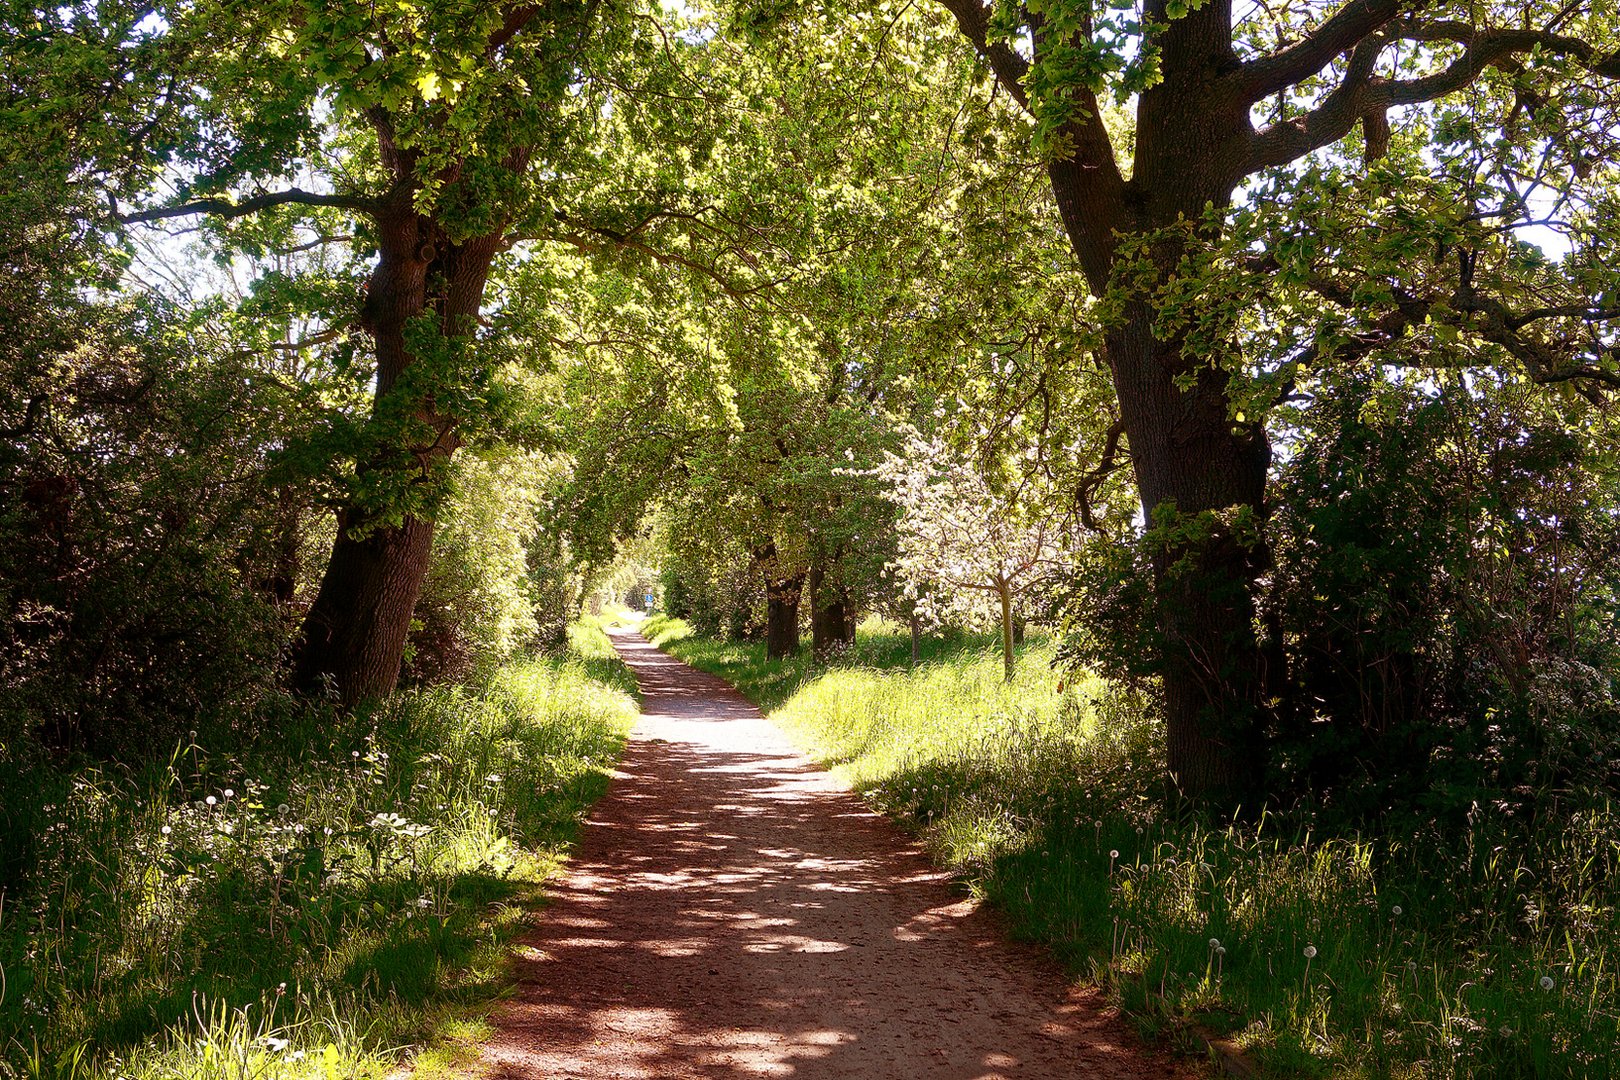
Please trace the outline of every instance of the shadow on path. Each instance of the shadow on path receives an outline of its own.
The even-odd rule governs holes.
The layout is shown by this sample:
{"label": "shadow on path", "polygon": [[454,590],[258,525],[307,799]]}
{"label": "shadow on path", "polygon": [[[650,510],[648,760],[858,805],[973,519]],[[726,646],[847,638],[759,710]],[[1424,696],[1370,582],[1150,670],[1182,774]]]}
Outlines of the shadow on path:
{"label": "shadow on path", "polygon": [[1135,1046],[1094,994],[1075,990],[1036,951],[1006,943],[992,918],[958,896],[908,839],[800,755],[746,700],[724,684],[623,633],[614,642],[641,682],[646,706],[609,794],[596,805],[569,873],[518,958],[518,991],[496,1016],[497,1034],[483,1052],[491,1076],[499,1078],[886,1078],[1125,1078],[1187,1076],[1185,1067]]}

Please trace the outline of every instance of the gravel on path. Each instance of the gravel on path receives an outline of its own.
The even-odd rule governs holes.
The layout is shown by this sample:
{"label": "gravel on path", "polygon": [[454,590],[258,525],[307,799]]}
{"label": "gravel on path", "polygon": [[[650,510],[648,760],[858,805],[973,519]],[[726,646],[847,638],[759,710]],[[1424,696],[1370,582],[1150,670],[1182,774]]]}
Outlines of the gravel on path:
{"label": "gravel on path", "polygon": [[1009,943],[993,915],[963,897],[907,836],[795,750],[786,738],[728,685],[657,651],[632,631],[614,641],[642,685],[646,706],[608,794],[595,805],[568,873],[517,955],[517,989],[495,1014],[496,1033],[481,1051],[486,1074],[499,1080],[645,1080],[777,1077],[811,1080],[934,1078],[941,1080],[1189,1078],[1198,1074],[1187,1063],[1141,1047],[1096,992],[1076,988],[1035,948]]}

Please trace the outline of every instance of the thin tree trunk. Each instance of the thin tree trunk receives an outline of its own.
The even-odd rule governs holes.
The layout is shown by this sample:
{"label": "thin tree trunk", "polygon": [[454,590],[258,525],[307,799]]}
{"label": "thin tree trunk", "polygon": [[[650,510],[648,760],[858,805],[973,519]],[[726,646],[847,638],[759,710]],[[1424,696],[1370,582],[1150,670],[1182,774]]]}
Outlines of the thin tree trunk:
{"label": "thin tree trunk", "polygon": [[920,641],[921,631],[920,618],[913,609],[908,618],[911,642],[911,666],[913,670],[918,666],[920,658]]}
{"label": "thin tree trunk", "polygon": [[996,584],[1001,606],[1001,621],[1004,667],[1004,681],[1009,683],[1013,681],[1015,673],[1015,666],[1013,620],[1010,584],[1004,580],[998,580]]}

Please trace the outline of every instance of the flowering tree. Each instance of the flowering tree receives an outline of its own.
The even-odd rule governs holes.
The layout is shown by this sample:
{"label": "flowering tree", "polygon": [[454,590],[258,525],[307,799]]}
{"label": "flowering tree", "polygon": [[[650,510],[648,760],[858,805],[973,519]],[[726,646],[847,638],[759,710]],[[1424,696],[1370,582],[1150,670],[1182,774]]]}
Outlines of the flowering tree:
{"label": "flowering tree", "polygon": [[924,617],[940,621],[951,615],[984,620],[999,614],[1006,678],[1013,678],[1013,598],[1054,575],[1071,547],[1072,532],[1063,518],[1033,500],[1018,498],[1016,492],[998,493],[978,468],[953,453],[939,437],[925,438],[914,430],[907,433],[901,454],[889,453],[872,472],[886,483],[897,510],[898,556],[892,566]]}

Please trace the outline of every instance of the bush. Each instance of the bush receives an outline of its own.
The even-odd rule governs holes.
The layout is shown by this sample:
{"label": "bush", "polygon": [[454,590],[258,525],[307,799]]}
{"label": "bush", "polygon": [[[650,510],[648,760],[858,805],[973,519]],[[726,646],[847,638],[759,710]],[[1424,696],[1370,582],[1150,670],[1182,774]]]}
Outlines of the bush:
{"label": "bush", "polygon": [[205,352],[156,303],[79,310],[75,339],[11,372],[18,396],[41,404],[17,437],[0,440],[0,739],[33,732],[56,747],[141,748],[169,744],[205,716],[252,715],[254,700],[272,691],[288,634],[287,603],[297,571],[297,539],[305,495],[273,475],[271,451],[286,435],[279,418],[285,403],[238,360]]}

